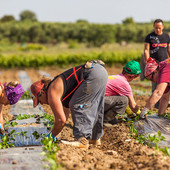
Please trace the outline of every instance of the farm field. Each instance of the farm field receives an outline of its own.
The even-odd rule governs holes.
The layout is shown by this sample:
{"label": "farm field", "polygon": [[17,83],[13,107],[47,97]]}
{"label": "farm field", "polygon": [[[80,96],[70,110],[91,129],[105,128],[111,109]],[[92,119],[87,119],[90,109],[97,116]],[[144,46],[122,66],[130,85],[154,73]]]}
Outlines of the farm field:
{"label": "farm field", "polygon": [[[106,169],[125,169],[123,170],[132,169],[163,169],[167,170],[170,169],[170,158],[162,153],[152,148],[143,145],[133,139],[130,135],[129,129],[125,122],[123,122],[118,124],[104,127],[104,135],[101,140],[103,145],[99,146],[90,146],[89,150],[79,149],[71,146],[67,146],[61,143],[57,145],[61,148],[57,153],[58,164],[62,165],[62,169],[78,170],[80,169],[84,170],[95,169],[101,170]],[[24,69],[27,73],[30,78],[33,82],[37,80],[41,77],[39,70],[43,70],[44,72],[48,73],[53,77],[62,72],[67,68],[51,67],[45,67],[37,69],[29,68]],[[147,83],[141,83],[138,77],[138,79],[132,82],[132,86],[135,90],[140,89],[145,89],[145,95],[139,95],[134,92],[136,101],[141,108],[145,105],[145,101],[147,100],[149,92],[151,91],[151,84]],[[5,82],[19,80],[18,73],[19,69],[1,69],[0,79],[3,84]],[[72,122],[70,117],[62,131],[59,136],[62,139],[73,140],[72,129]],[[122,65],[116,65],[118,66],[106,67],[109,74],[117,74],[121,73],[122,69]],[[13,116],[9,115],[9,111],[10,107],[6,106],[3,110],[3,115],[6,120],[11,120]],[[52,115],[51,109],[47,105],[43,105],[44,110],[49,114]],[[170,111],[168,108],[167,112],[169,113]]]}

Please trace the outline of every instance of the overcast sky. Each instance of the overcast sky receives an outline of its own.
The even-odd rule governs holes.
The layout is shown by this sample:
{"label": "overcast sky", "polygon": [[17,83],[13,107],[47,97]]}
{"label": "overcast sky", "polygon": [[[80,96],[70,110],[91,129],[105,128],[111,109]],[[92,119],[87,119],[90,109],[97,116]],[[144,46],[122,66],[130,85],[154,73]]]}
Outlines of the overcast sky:
{"label": "overcast sky", "polygon": [[109,23],[111,24],[122,23],[122,19],[123,20],[128,17],[133,17],[135,22],[149,22],[157,18],[161,18],[165,21],[170,21],[170,0],[0,0],[0,18],[6,15],[14,15],[15,19],[19,20],[19,15],[22,11],[26,10],[30,10],[36,14],[38,20],[44,22],[48,21],[53,22],[74,22],[79,19],[83,19],[88,21],[92,23]]}

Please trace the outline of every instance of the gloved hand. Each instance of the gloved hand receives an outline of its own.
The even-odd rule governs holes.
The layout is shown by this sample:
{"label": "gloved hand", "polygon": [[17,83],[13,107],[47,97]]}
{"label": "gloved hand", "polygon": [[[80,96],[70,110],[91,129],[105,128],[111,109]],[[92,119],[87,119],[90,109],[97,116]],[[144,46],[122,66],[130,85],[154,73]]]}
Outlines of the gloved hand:
{"label": "gloved hand", "polygon": [[0,122],[0,139],[2,139],[3,135],[2,124]]}
{"label": "gloved hand", "polygon": [[144,108],[140,114],[140,116],[143,120],[145,118],[147,113],[148,113],[149,109],[145,107]]}
{"label": "gloved hand", "polygon": [[0,139],[4,138],[3,137],[2,133],[1,135],[0,133]]}
{"label": "gloved hand", "polygon": [[136,115],[140,115],[141,114],[141,110],[139,108],[138,111],[137,110]]}
{"label": "gloved hand", "polygon": [[128,105],[125,111],[127,113],[127,117],[131,118],[132,117],[136,116],[136,114],[132,112],[132,111]]}
{"label": "gloved hand", "polygon": [[50,137],[50,135],[55,143],[59,138],[54,136],[54,134],[53,136],[51,132],[45,137]]}

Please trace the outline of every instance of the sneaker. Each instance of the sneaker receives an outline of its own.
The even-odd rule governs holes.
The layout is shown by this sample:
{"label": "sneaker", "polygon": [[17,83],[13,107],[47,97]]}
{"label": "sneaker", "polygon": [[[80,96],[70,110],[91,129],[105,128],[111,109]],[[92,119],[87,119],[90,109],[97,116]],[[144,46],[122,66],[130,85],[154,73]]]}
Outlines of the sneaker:
{"label": "sneaker", "polygon": [[97,145],[97,146],[101,145],[101,140],[100,139],[96,140],[89,139],[89,144]]}
{"label": "sneaker", "polygon": [[84,137],[79,138],[78,140],[72,141],[68,141],[62,140],[60,141],[64,144],[75,146],[75,147],[88,149],[89,147],[89,141]]}

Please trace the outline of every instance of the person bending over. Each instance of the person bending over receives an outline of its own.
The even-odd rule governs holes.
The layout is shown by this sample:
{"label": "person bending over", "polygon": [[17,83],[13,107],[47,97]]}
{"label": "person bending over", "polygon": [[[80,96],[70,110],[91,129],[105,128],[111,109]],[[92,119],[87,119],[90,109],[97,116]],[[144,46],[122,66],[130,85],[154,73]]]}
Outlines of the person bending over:
{"label": "person bending over", "polygon": [[157,63],[155,60],[156,59],[148,58],[145,69],[145,77],[149,80],[155,83],[157,83],[156,89],[155,89],[150,97],[147,101],[144,108],[140,114],[141,118],[145,118],[149,109],[151,109],[160,98],[160,103],[158,113],[158,115],[160,115],[164,114],[169,102],[170,92],[170,59],[167,59],[163,61],[158,64]]}
{"label": "person bending over", "polygon": [[68,70],[55,77],[52,81],[43,79],[36,82],[31,85],[31,91],[33,95],[33,103],[34,107],[38,105],[38,103],[43,104],[48,104],[51,108],[53,112],[55,120],[54,125],[50,134],[55,141],[56,136],[60,133],[64,126],[68,117],[69,112],[65,112],[66,108],[70,108],[72,118],[73,122],[73,134],[75,138],[74,142],[67,143],[72,145],[84,148],[88,148],[90,143],[95,144],[99,143],[100,139],[103,134],[103,128],[104,106],[104,97],[106,85],[108,77],[107,71],[105,69],[98,61],[94,61],[88,62],[86,64],[75,67]]}
{"label": "person bending over", "polygon": [[113,124],[118,122],[118,120],[114,117],[118,114],[124,114],[128,104],[129,104],[130,109],[135,113],[139,112],[139,108],[136,103],[133,96],[131,87],[129,83],[131,81],[139,76],[141,72],[140,66],[138,62],[133,60],[127,63],[123,69],[122,73],[118,75],[112,75],[108,77],[107,85],[106,86],[104,112],[104,121]]}
{"label": "person bending over", "polygon": [[4,123],[2,111],[3,106],[5,105],[5,106],[9,104],[10,105],[12,105],[18,102],[21,97],[24,93],[24,90],[22,86],[16,81],[14,82],[9,82],[7,85],[6,83],[4,84],[0,83],[0,130],[1,138],[4,133]]}

